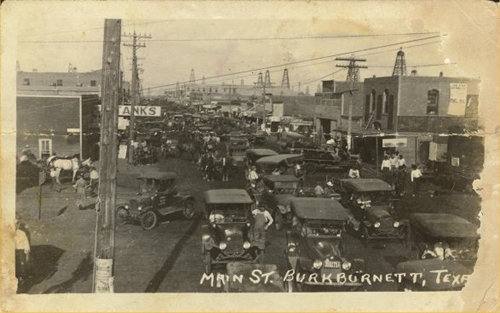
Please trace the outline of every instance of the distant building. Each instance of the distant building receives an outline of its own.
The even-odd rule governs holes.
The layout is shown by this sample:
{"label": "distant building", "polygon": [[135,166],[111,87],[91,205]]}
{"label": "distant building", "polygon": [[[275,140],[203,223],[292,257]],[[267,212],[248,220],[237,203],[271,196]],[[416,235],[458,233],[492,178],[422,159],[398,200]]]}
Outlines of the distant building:
{"label": "distant building", "polygon": [[[92,94],[100,96],[101,92],[101,80],[102,70],[96,70],[89,72],[29,72],[17,71],[17,94],[30,95],[88,95]],[[123,100],[126,101],[130,96],[130,82],[122,81],[122,92]]]}

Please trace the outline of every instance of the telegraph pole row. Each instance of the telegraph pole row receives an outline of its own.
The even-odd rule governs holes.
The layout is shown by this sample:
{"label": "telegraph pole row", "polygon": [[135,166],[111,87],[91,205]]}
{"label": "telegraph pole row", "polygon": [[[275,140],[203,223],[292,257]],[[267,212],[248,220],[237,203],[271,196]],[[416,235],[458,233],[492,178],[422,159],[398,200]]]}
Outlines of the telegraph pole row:
{"label": "telegraph pole row", "polygon": [[120,91],[120,55],[121,33],[121,19],[105,19],[102,67],[102,82],[101,86],[102,104],[100,135],[100,148],[99,171],[100,175],[98,193],[96,226],[93,277],[93,293],[114,293],[113,280],[113,274],[115,215],[117,159],[117,138],[118,104]]}
{"label": "telegraph pole row", "polygon": [[344,65],[337,65],[335,67],[348,68],[348,71],[346,81],[350,83],[350,91],[349,89],[350,96],[350,100],[348,110],[348,120],[347,141],[347,145],[348,150],[352,149],[352,111],[354,92],[358,90],[354,88],[354,83],[359,81],[359,68],[368,68],[367,66],[357,65],[356,62],[366,62],[366,59],[356,58],[353,56],[349,58],[337,58],[334,60],[344,61],[348,61],[349,63],[348,65],[342,64]]}
{"label": "telegraph pole row", "polygon": [[123,34],[124,37],[132,37],[132,44],[124,44],[124,46],[132,47],[132,66],[131,89],[132,94],[131,97],[131,104],[129,128],[129,153],[128,158],[129,164],[133,163],[134,148],[133,144],[135,139],[135,106],[139,104],[139,85],[138,68],[137,59],[138,61],[137,53],[137,49],[146,47],[145,43],[139,43],[138,40],[145,39],[149,39],[152,37],[149,35],[137,34],[134,30],[134,34]]}

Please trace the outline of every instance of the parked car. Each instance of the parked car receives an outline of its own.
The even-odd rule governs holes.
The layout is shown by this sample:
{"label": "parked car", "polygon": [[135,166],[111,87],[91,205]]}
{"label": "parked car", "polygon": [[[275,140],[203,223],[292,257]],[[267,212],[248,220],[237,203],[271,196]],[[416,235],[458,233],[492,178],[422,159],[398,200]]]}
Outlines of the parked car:
{"label": "parked car", "polygon": [[[461,217],[452,214],[440,213],[415,213],[410,215],[410,235],[408,239],[410,247],[409,261],[399,263],[396,267],[397,272],[406,274],[400,286],[402,290],[423,291],[459,290],[463,288],[476,263],[479,237],[477,226]],[[423,273],[414,280],[409,273]],[[438,279],[436,271],[440,271],[442,277]],[[455,279],[444,279],[445,274]]]}
{"label": "parked car", "polygon": [[247,163],[250,165],[254,165],[257,160],[263,157],[277,155],[278,153],[273,150],[269,149],[250,149],[246,150],[246,155]]}
{"label": "parked car", "polygon": [[303,155],[306,169],[308,173],[314,173],[320,171],[329,171],[348,170],[349,168],[357,163],[357,157],[355,156],[351,157],[347,156],[340,156],[329,150],[323,149],[294,148],[293,148],[289,150],[294,153],[300,153]]}
{"label": "parked car", "polygon": [[264,174],[271,174],[274,170],[278,168],[282,170],[280,174],[293,174],[293,167],[297,162],[301,162],[303,159],[302,155],[298,154],[279,154],[277,155],[267,156],[258,159],[255,163],[259,171]]}
{"label": "parked car", "polygon": [[136,198],[125,201],[117,201],[119,204],[116,211],[118,220],[123,223],[134,223],[139,222],[141,226],[144,230],[151,230],[157,225],[160,219],[163,219],[169,215],[176,213],[181,212],[185,218],[189,219],[193,218],[195,214],[194,199],[193,195],[183,195],[178,193],[176,186],[176,174],[172,172],[152,172],[141,174],[138,178],[141,182],[141,188]]}
{"label": "parked car", "polygon": [[357,178],[355,179],[342,179],[334,180],[334,186],[338,190],[342,197],[341,203],[352,212],[356,220],[353,224],[355,229],[359,231],[361,235],[364,239],[398,239],[403,240],[407,234],[408,225],[407,221],[399,219],[394,208],[394,201],[396,200],[394,194],[394,188],[383,180],[374,178]]}
{"label": "parked car", "polygon": [[[289,268],[295,270],[295,273],[305,274],[309,277],[315,273],[319,279],[314,281],[306,278],[303,282],[296,281],[294,286],[299,292],[307,286],[342,287],[356,288],[361,286],[360,279],[343,281],[338,278],[340,274],[360,276],[364,271],[364,260],[360,259],[349,260],[344,255],[343,235],[347,221],[351,218],[349,213],[337,200],[322,198],[305,198],[295,198],[291,201],[292,221],[292,229],[287,234],[287,245],[285,253]],[[321,277],[330,275],[331,281],[321,279]]]}
{"label": "parked car", "polygon": [[266,208],[273,216],[274,220],[274,224],[277,230],[280,230],[285,224],[289,224],[291,221],[291,215],[290,202],[294,197],[298,195],[301,184],[299,178],[293,175],[268,175],[263,177],[262,181],[264,186],[264,190],[261,197],[263,204]]}
{"label": "parked car", "polygon": [[213,264],[224,264],[231,261],[250,262],[255,262],[264,255],[260,255],[261,250],[252,239],[251,209],[254,205],[253,201],[245,190],[241,189],[216,189],[206,191],[204,195],[205,207],[205,215],[209,223],[202,226],[202,251],[205,270],[207,274],[211,272]]}
{"label": "parked car", "polygon": [[226,140],[227,150],[231,154],[232,162],[233,166],[240,167],[244,167],[246,160],[246,152],[250,145],[249,141],[244,134],[236,133],[231,133],[222,137]]}

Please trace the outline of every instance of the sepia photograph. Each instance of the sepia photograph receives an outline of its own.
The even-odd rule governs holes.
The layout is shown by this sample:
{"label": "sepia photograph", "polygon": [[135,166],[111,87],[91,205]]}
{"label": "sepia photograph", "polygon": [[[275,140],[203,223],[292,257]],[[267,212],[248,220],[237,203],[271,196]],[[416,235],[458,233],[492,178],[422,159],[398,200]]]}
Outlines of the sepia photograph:
{"label": "sepia photograph", "polygon": [[2,311],[298,311],[494,311],[498,309],[498,23],[498,3],[487,1],[410,1],[174,2],[8,2],[2,4],[1,176],[2,238]]}

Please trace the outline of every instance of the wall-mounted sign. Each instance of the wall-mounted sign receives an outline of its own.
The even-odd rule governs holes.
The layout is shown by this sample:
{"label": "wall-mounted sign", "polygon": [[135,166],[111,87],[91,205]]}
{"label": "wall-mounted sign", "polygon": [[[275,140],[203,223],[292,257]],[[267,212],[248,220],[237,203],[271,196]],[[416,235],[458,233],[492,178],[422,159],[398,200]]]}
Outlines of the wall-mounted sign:
{"label": "wall-mounted sign", "polygon": [[[159,106],[135,106],[134,109],[134,116],[141,117],[161,117],[161,107]],[[130,116],[131,112],[131,106],[129,105],[119,105],[119,116]],[[99,110],[101,110],[101,105],[99,105]]]}
{"label": "wall-mounted sign", "polygon": [[448,110],[448,115],[460,116],[465,116],[465,111],[467,96],[467,84],[463,83],[450,83],[450,98]]}
{"label": "wall-mounted sign", "polygon": [[67,128],[67,133],[80,133],[80,129],[78,128]]}
{"label": "wall-mounted sign", "polygon": [[395,148],[402,147],[406,147],[407,145],[407,138],[392,138],[390,139],[382,139],[382,144],[383,148],[389,148],[393,147]]}

